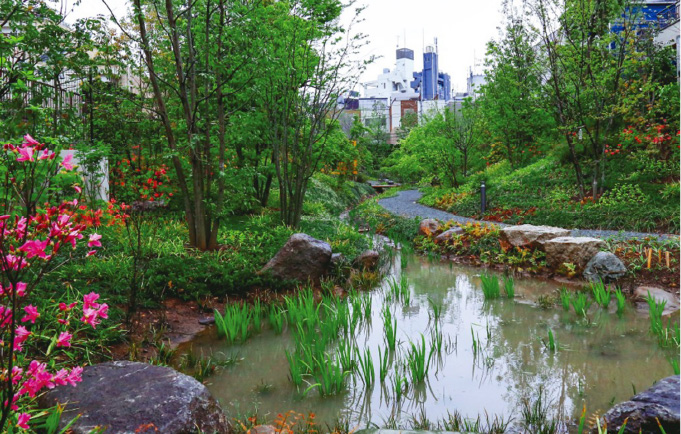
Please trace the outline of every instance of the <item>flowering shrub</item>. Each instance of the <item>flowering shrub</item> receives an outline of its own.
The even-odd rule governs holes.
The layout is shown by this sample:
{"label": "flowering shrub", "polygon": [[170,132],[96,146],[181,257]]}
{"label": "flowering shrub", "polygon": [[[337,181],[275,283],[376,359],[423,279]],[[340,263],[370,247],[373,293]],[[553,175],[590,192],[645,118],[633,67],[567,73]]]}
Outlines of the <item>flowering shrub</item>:
{"label": "flowering shrub", "polygon": [[[45,348],[44,355],[53,359],[54,353],[71,347],[84,328],[97,326],[102,319],[108,318],[108,306],[98,302],[99,294],[92,293],[51,306],[52,312],[41,312],[32,302],[32,291],[44,275],[50,271],[52,262],[59,256],[62,263],[68,259],[67,250],[75,251],[78,244],[88,244],[87,256],[92,256],[101,245],[101,237],[98,233],[85,234],[89,224],[74,217],[79,208],[77,198],[55,205],[37,206],[52,178],[62,171],[71,171],[73,167],[70,156],[58,161],[55,152],[26,135],[20,145],[5,144],[1,155],[9,172],[18,176],[6,177],[2,190],[6,214],[0,216],[0,431],[4,432],[10,426],[28,430],[35,398],[41,391],[64,385],[75,385],[81,378],[82,367],[51,366],[29,354],[28,348]],[[35,334],[31,330],[47,317],[56,319],[53,323],[43,325],[41,333]],[[74,191],[80,195],[81,189],[76,184]]]}
{"label": "flowering shrub", "polygon": [[114,183],[116,186],[116,196],[118,200],[129,203],[141,200],[150,201],[162,201],[173,197],[175,190],[170,179],[168,167],[164,164],[157,164],[147,161],[144,157],[133,156],[129,159],[125,158],[118,162],[112,171],[115,177]]}

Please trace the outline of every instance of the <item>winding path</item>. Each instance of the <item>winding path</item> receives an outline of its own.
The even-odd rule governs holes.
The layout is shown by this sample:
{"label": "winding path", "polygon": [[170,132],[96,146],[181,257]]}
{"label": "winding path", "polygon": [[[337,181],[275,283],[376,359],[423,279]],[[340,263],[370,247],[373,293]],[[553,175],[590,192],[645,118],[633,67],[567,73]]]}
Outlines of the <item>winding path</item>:
{"label": "winding path", "polygon": [[[422,193],[417,190],[405,190],[398,192],[397,196],[378,200],[378,203],[388,211],[394,214],[409,218],[419,217],[422,218],[431,218],[443,221],[453,220],[460,223],[477,222],[485,224],[491,223],[454,215],[447,212],[422,205],[416,202],[421,198]],[[604,239],[629,239],[650,237],[662,240],[674,239],[679,240],[679,235],[645,233],[607,230],[572,229],[571,236],[586,236]],[[508,224],[498,223],[494,223],[502,227],[510,226]]]}

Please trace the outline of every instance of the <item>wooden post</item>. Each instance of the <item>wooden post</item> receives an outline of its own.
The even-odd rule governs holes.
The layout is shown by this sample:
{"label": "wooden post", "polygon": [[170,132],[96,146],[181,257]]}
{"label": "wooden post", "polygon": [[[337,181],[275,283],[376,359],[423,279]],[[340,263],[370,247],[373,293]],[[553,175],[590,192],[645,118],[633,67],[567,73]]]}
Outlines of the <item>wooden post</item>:
{"label": "wooden post", "polygon": [[647,262],[647,268],[649,269],[651,268],[652,252],[652,248],[650,248],[648,249]]}
{"label": "wooden post", "polygon": [[670,268],[670,252],[668,251],[664,252],[666,253],[666,264],[667,268]]}

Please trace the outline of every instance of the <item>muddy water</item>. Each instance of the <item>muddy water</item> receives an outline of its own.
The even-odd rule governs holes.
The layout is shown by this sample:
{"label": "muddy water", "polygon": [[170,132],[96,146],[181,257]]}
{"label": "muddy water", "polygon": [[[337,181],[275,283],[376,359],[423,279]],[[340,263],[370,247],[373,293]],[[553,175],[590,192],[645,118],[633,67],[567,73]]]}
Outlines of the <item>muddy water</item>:
{"label": "muddy water", "polygon": [[[376,370],[376,384],[368,390],[357,376],[347,378],[348,391],[341,395],[323,398],[314,391],[297,390],[288,380],[288,365],[284,351],[294,347],[288,332],[278,336],[267,329],[240,345],[228,345],[216,338],[214,330],[190,344],[194,352],[212,355],[217,358],[238,356],[241,361],[208,379],[208,386],[229,416],[250,415],[256,410],[261,418],[272,420],[277,414],[293,410],[299,413],[314,412],[319,423],[332,424],[339,419],[349,419],[351,428],[373,424],[383,426],[392,419],[407,427],[412,417],[425,416],[433,422],[456,411],[469,418],[482,414],[519,417],[520,402],[535,398],[542,389],[555,417],[575,420],[586,405],[589,414],[606,411],[613,402],[619,402],[650,386],[656,381],[673,373],[665,354],[648,334],[648,319],[635,313],[630,305],[621,319],[614,312],[614,299],[609,313],[592,305],[588,321],[579,320],[573,312],[564,312],[560,305],[544,309],[537,302],[557,294],[558,286],[550,282],[528,279],[516,279],[516,298],[485,301],[480,285],[480,269],[430,261],[423,257],[409,256],[406,269],[399,271],[400,257],[396,258],[391,274],[382,286],[372,291],[372,318],[356,334],[357,347],[371,349]],[[420,340],[423,333],[429,343],[434,324],[428,297],[444,307],[439,326],[445,340],[441,354],[432,358],[427,383],[410,387],[401,401],[396,401],[392,380],[396,367],[405,361],[409,342]],[[399,347],[391,360],[391,368],[384,385],[378,379],[378,348],[385,349],[381,308],[389,305],[397,321]],[[387,280],[402,272],[410,283],[411,299],[408,305],[390,298]],[[549,329],[555,335],[559,348],[553,353],[547,347]]]}

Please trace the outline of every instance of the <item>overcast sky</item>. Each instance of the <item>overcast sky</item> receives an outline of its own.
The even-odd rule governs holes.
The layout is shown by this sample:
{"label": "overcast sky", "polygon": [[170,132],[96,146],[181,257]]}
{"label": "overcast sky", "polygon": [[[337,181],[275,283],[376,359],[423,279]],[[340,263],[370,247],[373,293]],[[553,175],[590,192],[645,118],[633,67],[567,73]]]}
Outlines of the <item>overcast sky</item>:
{"label": "overcast sky", "polygon": [[[368,36],[369,44],[364,51],[364,55],[383,56],[368,68],[361,81],[373,80],[385,68],[393,68],[395,61],[395,50],[397,46],[411,48],[415,53],[415,70],[422,70],[423,45],[433,45],[434,38],[438,39],[440,71],[449,73],[452,79],[452,88],[453,92],[465,90],[466,78],[469,68],[474,66],[474,59],[482,66],[487,41],[498,36],[498,27],[502,24],[501,0],[363,0],[367,7],[362,16],[365,20],[357,29]],[[67,20],[71,22],[79,18],[101,14],[109,15],[108,11],[101,0],[82,0],[80,5],[74,6],[75,0],[59,0],[71,12]],[[107,0],[115,14],[120,17],[126,14],[129,0]]]}

